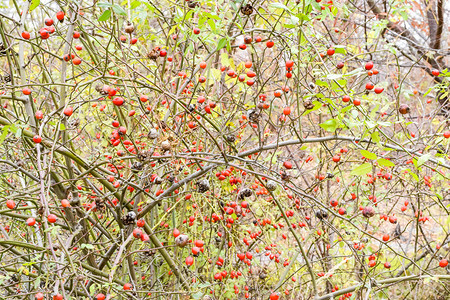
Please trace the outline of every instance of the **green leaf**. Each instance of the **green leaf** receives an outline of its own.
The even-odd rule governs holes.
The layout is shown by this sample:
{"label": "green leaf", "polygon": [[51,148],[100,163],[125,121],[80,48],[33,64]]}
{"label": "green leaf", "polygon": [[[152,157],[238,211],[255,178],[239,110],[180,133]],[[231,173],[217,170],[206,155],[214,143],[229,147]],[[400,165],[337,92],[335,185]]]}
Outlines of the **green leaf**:
{"label": "green leaf", "polygon": [[111,15],[111,10],[107,9],[109,10],[104,11],[102,15],[98,18],[98,21],[105,21],[109,19]]}
{"label": "green leaf", "polygon": [[405,21],[408,20],[408,15],[405,11],[401,11],[400,14]]}
{"label": "green leaf", "polygon": [[40,287],[41,280],[40,277],[38,277],[32,281],[34,281],[34,286],[36,289]]}
{"label": "green leaf", "polygon": [[325,77],[330,80],[334,80],[342,77],[342,74],[329,74]]}
{"label": "green leaf", "polygon": [[210,19],[208,19],[207,22],[209,25],[212,31],[215,31],[216,30],[216,26],[214,20]]}
{"label": "green leaf", "polygon": [[365,163],[357,167],[351,171],[350,175],[359,176],[367,174],[372,172],[372,164],[370,163]]}
{"label": "green leaf", "polygon": [[203,15],[199,18],[198,25],[198,26],[201,30],[203,25],[207,20],[207,17]]}
{"label": "green leaf", "polygon": [[329,87],[328,83],[324,81],[319,80],[317,79],[315,83],[316,85],[325,87]]}
{"label": "green leaf", "polygon": [[20,137],[22,133],[22,129],[20,128],[18,128],[15,134],[15,137],[18,138]]}
{"label": "green leaf", "polygon": [[307,15],[300,13],[296,15],[298,16],[296,17],[298,17],[303,20],[305,21],[309,21],[310,19]]}
{"label": "green leaf", "polygon": [[291,28],[295,28],[297,26],[293,24],[283,23],[283,27],[291,29]]}
{"label": "green leaf", "polygon": [[389,160],[382,158],[378,159],[377,161],[380,166],[390,167],[394,167],[395,165],[394,163]]}
{"label": "green leaf", "polygon": [[431,158],[431,154],[427,153],[429,154],[422,155],[417,161],[417,167],[419,167],[429,160]]}
{"label": "green leaf", "polygon": [[321,127],[325,130],[330,132],[334,132],[339,126],[339,125],[336,119],[330,119],[319,125]]}
{"label": "green leaf", "polygon": [[201,283],[197,286],[200,288],[205,288],[211,286],[211,283],[207,282],[203,282],[205,283]]}
{"label": "green leaf", "polygon": [[62,123],[61,122],[59,127],[60,131],[62,131],[66,130],[66,128],[64,124]]}
{"label": "green leaf", "polygon": [[270,6],[275,8],[284,9],[289,11],[289,8],[285,5],[281,3],[270,3]]}
{"label": "green leaf", "polygon": [[16,125],[17,124],[11,124],[9,129],[12,133],[16,133],[18,129]]}
{"label": "green leaf", "polygon": [[81,244],[81,249],[85,249],[83,248],[90,249],[94,249],[94,246],[91,244]]}
{"label": "green leaf", "polygon": [[314,107],[312,109],[308,110],[306,110],[303,114],[303,116],[305,116],[312,112],[317,110],[322,107],[322,103],[318,101],[313,101]]}
{"label": "green leaf", "polygon": [[134,9],[138,7],[142,4],[140,1],[135,0],[135,1],[132,2],[130,6],[130,9]]}
{"label": "green leaf", "polygon": [[334,46],[335,50],[335,53],[338,53],[346,55],[347,53],[346,48],[345,50],[345,46]]}
{"label": "green leaf", "polygon": [[3,142],[5,139],[9,131],[9,127],[11,126],[8,125],[6,125],[3,127],[2,134],[0,137],[0,144],[3,143]]}
{"label": "green leaf", "polygon": [[112,7],[112,8],[117,14],[126,16],[127,14],[124,9],[120,6],[116,4],[115,3]]}
{"label": "green leaf", "polygon": [[373,153],[366,150],[360,150],[361,155],[368,159],[374,160],[377,159],[377,155]]}
{"label": "green leaf", "polygon": [[221,38],[223,39],[219,40],[217,47],[217,50],[219,50],[223,48],[224,48],[227,43],[227,38]]}
{"label": "green leaf", "polygon": [[101,2],[97,3],[97,6],[103,8],[108,8],[112,6],[112,4],[107,2]]}
{"label": "green leaf", "polygon": [[291,15],[291,21],[293,25],[297,25],[298,24],[300,19],[297,17],[293,15]]}
{"label": "green leaf", "polygon": [[378,143],[380,140],[379,133],[378,131],[374,131],[371,135],[372,140],[376,143]]}
{"label": "green leaf", "polygon": [[32,11],[39,6],[40,2],[40,0],[32,0],[31,3],[29,10],[30,11]]}
{"label": "green leaf", "polygon": [[193,299],[200,299],[203,295],[204,293],[200,291],[196,293],[191,295]]}
{"label": "green leaf", "polygon": [[210,18],[217,20],[220,20],[218,21],[222,20],[220,17],[214,14],[213,14],[206,12],[203,14]]}

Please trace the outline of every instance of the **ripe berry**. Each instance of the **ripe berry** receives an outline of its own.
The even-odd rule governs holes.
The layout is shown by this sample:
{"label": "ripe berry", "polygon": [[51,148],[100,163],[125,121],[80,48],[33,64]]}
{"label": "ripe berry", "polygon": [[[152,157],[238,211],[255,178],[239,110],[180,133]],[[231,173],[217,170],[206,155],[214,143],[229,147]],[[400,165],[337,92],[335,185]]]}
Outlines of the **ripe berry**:
{"label": "ripe berry", "polygon": [[6,202],[6,206],[10,209],[14,209],[16,205],[14,201],[12,200],[7,200]]}
{"label": "ripe berry", "polygon": [[73,114],[73,107],[69,106],[66,108],[65,108],[63,112],[64,114],[65,115],[69,117]]}
{"label": "ripe berry", "polygon": [[330,56],[334,55],[335,53],[335,49],[333,48],[331,48],[327,50],[327,55]]}
{"label": "ripe berry", "polygon": [[282,91],[281,90],[277,90],[274,92],[274,96],[278,98],[281,97],[282,93]]}
{"label": "ripe berry", "polygon": [[450,130],[446,131],[443,133],[443,135],[444,137],[448,139],[449,137],[450,139]]}
{"label": "ripe berry", "polygon": [[361,103],[361,101],[359,99],[355,99],[354,101],[353,99],[353,103],[355,106],[359,106]]}
{"label": "ripe berry", "polygon": [[61,22],[65,21],[64,20],[65,15],[63,11],[59,11],[56,15],[57,19]]}
{"label": "ripe berry", "polygon": [[36,221],[35,219],[30,217],[30,219],[29,217],[26,221],[26,224],[29,226],[34,226],[36,222]]}
{"label": "ripe berry", "polygon": [[143,233],[141,229],[137,228],[136,227],[133,231],[133,236],[136,238],[141,238],[141,237]]}
{"label": "ripe berry", "polygon": [[126,127],[122,126],[120,126],[118,131],[119,135],[125,135],[127,131]]}
{"label": "ripe berry", "polygon": [[44,298],[44,297],[43,293],[40,292],[36,294],[35,297],[36,300],[43,300]]}
{"label": "ripe berry", "polygon": [[113,104],[117,106],[120,106],[124,104],[124,99],[121,97],[117,97],[113,99]]}
{"label": "ripe berry", "polygon": [[384,88],[380,87],[376,87],[374,90],[375,93],[378,94],[382,93],[384,90]]}
{"label": "ripe berry", "polygon": [[50,18],[46,18],[44,22],[46,26],[52,26],[54,22],[53,19]]}
{"label": "ripe berry", "polygon": [[36,111],[35,115],[36,119],[40,120],[43,119],[43,115],[44,116],[42,111]]}
{"label": "ripe berry", "polygon": [[201,62],[199,66],[200,66],[201,69],[205,69],[207,67],[207,63],[205,62]]}
{"label": "ripe berry", "polygon": [[384,265],[385,268],[390,269],[391,268],[391,264],[389,262],[385,262]]}
{"label": "ripe berry", "polygon": [[25,87],[24,89],[23,87],[22,93],[25,95],[30,95],[31,94],[31,90],[29,88]]}
{"label": "ripe berry", "polygon": [[269,48],[272,48],[274,46],[274,42],[271,40],[270,40],[266,42],[266,46]]}
{"label": "ripe berry", "polygon": [[372,61],[370,61],[366,63],[365,68],[367,70],[371,70],[372,69],[374,65]]}
{"label": "ripe berry", "polygon": [[194,242],[195,246],[200,248],[204,246],[204,241],[200,240],[195,240]]}
{"label": "ripe berry", "polygon": [[289,68],[293,67],[294,63],[292,60],[288,60],[287,62],[286,60],[286,67]]}
{"label": "ripe berry", "polygon": [[290,115],[291,111],[290,106],[289,108],[288,106],[284,108],[283,113],[285,115]]}
{"label": "ripe berry", "polygon": [[340,161],[341,157],[339,155],[335,155],[335,157],[334,155],[332,159],[334,163],[335,161],[336,163]]}
{"label": "ripe berry", "polygon": [[123,290],[129,290],[133,287],[132,286],[130,283],[126,283],[125,285],[124,283]]}
{"label": "ripe berry", "polygon": [[77,39],[81,37],[80,36],[81,34],[79,32],[75,31],[74,30],[73,37],[73,38]]}
{"label": "ripe berry", "polygon": [[57,217],[53,214],[49,214],[47,218],[48,222],[53,223],[55,223],[57,221]]}
{"label": "ripe berry", "polygon": [[191,266],[192,265],[194,261],[193,257],[190,256],[186,257],[186,258],[185,262],[187,266]]}
{"label": "ripe berry", "polygon": [[77,57],[73,59],[72,62],[74,65],[80,65],[82,61],[81,60],[79,57]]}
{"label": "ripe berry", "polygon": [[432,75],[435,76],[439,76],[440,73],[439,70],[435,69],[432,70]]}
{"label": "ripe berry", "polygon": [[366,83],[365,89],[366,88],[368,90],[372,90],[374,88],[374,84],[370,82]]}
{"label": "ripe berry", "polygon": [[142,227],[141,228],[145,226],[145,220],[143,219],[139,219],[136,224],[138,227]]}
{"label": "ripe berry", "polygon": [[39,135],[35,135],[33,138],[34,143],[41,143],[42,139]]}
{"label": "ripe berry", "polygon": [[148,96],[144,95],[141,95],[139,99],[140,99],[140,101],[144,103],[148,101]]}
{"label": "ripe berry", "polygon": [[30,33],[26,31],[23,31],[22,33],[22,37],[27,40],[30,39]]}
{"label": "ripe berry", "polygon": [[342,97],[342,101],[345,102],[349,102],[350,101],[350,97],[347,95],[346,95]]}
{"label": "ripe berry", "polygon": [[61,199],[61,206],[65,208],[69,207],[71,206],[69,201],[67,199],[63,199],[62,201]]}
{"label": "ripe berry", "polygon": [[196,247],[192,247],[191,251],[194,256],[196,257],[200,254],[198,253],[202,250],[200,248],[195,246]]}
{"label": "ripe berry", "polygon": [[41,27],[39,34],[40,32],[41,39],[43,39],[44,40],[49,38],[50,34],[46,29],[42,28]]}
{"label": "ripe berry", "polygon": [[292,169],[292,163],[288,161],[285,161],[283,164],[283,166],[287,169]]}
{"label": "ripe berry", "polygon": [[386,235],[383,235],[382,240],[386,242],[387,241],[389,241],[390,236],[388,234],[384,234]]}
{"label": "ripe berry", "polygon": [[57,294],[53,296],[53,300],[63,300],[64,299],[62,294]]}
{"label": "ripe berry", "polygon": [[194,34],[198,35],[200,33],[200,29],[198,28],[194,28],[193,33],[194,31]]}
{"label": "ripe berry", "polygon": [[448,263],[448,260],[447,259],[443,259],[439,262],[439,266],[443,268],[447,267]]}
{"label": "ripe berry", "polygon": [[106,296],[105,295],[100,293],[99,295],[98,293],[95,299],[96,300],[105,300]]}
{"label": "ripe berry", "polygon": [[279,298],[279,297],[278,293],[272,293],[270,296],[270,300],[278,300]]}
{"label": "ripe berry", "polygon": [[344,62],[339,62],[336,66],[337,69],[342,69],[344,66]]}

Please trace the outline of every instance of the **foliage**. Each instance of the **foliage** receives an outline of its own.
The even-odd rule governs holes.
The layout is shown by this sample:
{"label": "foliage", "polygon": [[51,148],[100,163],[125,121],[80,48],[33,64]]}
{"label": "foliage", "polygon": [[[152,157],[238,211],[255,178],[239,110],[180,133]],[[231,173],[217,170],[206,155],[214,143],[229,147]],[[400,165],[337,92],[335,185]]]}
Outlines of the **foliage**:
{"label": "foliage", "polygon": [[[12,1],[0,20],[0,127],[0,256],[1,298],[103,299],[166,299],[174,296],[184,299],[279,299],[329,299],[406,298],[438,291],[448,295],[449,217],[450,185],[448,91],[450,74],[445,63],[445,11],[441,0],[427,6],[413,1],[392,1],[385,5],[372,1],[247,1],[240,0],[116,1]],[[429,46],[421,46],[422,28]],[[420,15],[408,14],[412,6]]]}

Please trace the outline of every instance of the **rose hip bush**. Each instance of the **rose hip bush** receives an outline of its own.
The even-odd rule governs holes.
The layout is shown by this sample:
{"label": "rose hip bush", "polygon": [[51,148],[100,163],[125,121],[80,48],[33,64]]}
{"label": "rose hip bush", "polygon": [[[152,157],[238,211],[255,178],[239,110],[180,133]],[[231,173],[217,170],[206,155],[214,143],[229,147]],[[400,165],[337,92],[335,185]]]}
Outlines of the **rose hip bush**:
{"label": "rose hip bush", "polygon": [[0,294],[2,299],[369,299],[422,299],[449,294],[450,189],[448,78],[444,3],[438,0],[429,5],[408,1],[310,1],[185,0],[167,1],[11,1],[2,4],[0,23],[0,171]]}

